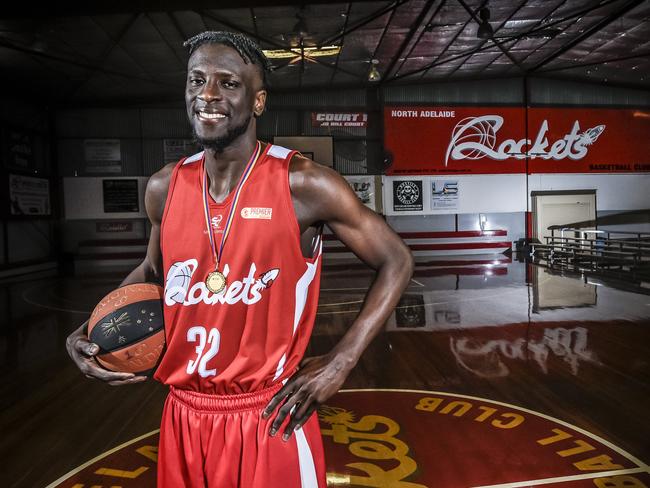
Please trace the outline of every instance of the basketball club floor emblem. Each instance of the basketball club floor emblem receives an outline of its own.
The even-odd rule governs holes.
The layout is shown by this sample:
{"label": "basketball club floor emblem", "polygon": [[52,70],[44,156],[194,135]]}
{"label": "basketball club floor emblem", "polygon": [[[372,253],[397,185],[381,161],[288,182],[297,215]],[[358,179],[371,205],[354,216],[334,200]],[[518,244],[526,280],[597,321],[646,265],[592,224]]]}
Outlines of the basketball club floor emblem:
{"label": "basketball club floor emblem", "polygon": [[[650,488],[650,468],[640,460],[610,442],[576,426],[531,410],[482,398],[432,391],[398,390],[343,390],[331,398],[318,412],[325,451],[328,487],[423,488],[508,488],[541,486],[569,488]],[[97,486],[119,486],[123,488],[155,488],[158,432],[154,431],[122,445],[88,462],[52,483],[46,488],[77,488]]]}

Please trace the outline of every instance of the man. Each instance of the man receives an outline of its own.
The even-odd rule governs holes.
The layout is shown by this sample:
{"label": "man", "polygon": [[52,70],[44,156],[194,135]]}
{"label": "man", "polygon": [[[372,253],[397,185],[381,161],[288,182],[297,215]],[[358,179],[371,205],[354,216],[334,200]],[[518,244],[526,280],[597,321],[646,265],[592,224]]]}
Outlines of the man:
{"label": "man", "polygon": [[[311,414],[340,388],[365,349],[385,323],[411,277],[413,265],[410,251],[380,217],[364,207],[339,174],[287,149],[256,141],[256,120],[265,110],[268,62],[257,45],[242,35],[223,32],[205,32],[186,41],[190,54],[185,95],[188,116],[195,136],[205,151],[160,170],[150,178],[144,199],[152,227],[146,258],[122,283],[165,282],[166,351],[154,377],[170,387],[161,425],[157,486],[168,487],[325,487],[325,469],[317,417]],[[314,322],[318,300],[321,260],[321,229],[326,223],[345,245],[377,272],[358,317],[341,340],[327,355],[302,360]],[[83,325],[68,338],[68,352],[84,374],[117,385],[141,382],[146,378],[104,370],[94,361],[97,347],[87,341]]]}

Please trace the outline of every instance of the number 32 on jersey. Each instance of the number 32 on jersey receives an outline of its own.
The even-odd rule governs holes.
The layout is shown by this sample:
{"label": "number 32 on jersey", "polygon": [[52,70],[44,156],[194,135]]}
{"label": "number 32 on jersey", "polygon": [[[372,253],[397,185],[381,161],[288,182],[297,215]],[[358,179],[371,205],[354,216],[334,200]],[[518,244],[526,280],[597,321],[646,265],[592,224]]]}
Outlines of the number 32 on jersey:
{"label": "number 32 on jersey", "polygon": [[[205,327],[201,326],[194,326],[187,330],[187,341],[191,343],[198,342],[195,351],[197,355],[195,359],[189,361],[187,365],[186,371],[188,375],[193,375],[198,369],[198,374],[204,378],[216,375],[216,369],[207,369],[207,364],[211,359],[215,357],[219,350],[220,344],[220,332],[215,328],[211,328],[208,333]],[[207,343],[210,349],[204,352]]]}

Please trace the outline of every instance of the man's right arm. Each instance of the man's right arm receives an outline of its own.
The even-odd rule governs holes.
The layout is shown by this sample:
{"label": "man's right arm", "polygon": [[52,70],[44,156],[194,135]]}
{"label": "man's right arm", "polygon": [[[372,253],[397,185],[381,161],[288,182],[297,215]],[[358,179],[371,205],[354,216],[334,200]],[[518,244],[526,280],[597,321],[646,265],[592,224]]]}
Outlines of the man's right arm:
{"label": "man's right arm", "polygon": [[[168,164],[150,178],[148,182],[145,194],[145,205],[148,217],[151,223],[151,230],[145,258],[122,282],[120,286],[136,283],[149,282],[163,284],[163,272],[162,255],[160,245],[160,234],[162,218],[165,206],[171,175],[175,164]],[[98,364],[94,357],[99,350],[98,346],[89,341],[87,335],[87,321],[70,334],[66,341],[66,347],[70,356],[80,370],[89,378],[101,379],[111,385],[120,385],[140,382],[147,379],[143,376],[136,376],[131,373],[113,372],[103,368]]]}

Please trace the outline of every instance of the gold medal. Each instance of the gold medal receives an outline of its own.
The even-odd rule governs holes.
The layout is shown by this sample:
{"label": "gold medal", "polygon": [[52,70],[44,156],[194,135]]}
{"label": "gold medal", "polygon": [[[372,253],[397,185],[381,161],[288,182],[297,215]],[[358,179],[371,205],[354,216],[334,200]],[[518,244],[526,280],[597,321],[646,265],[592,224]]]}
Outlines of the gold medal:
{"label": "gold medal", "polygon": [[205,166],[205,158],[202,162],[203,166],[202,191],[204,214],[210,246],[214,260],[215,270],[207,275],[205,282],[207,289],[214,294],[218,294],[226,288],[227,282],[225,275],[219,269],[225,243],[229,235],[240,195],[244,185],[251,173],[261,153],[261,143],[257,141],[256,148],[242,174],[239,182],[237,186],[223,232],[219,249],[217,249],[210,216],[207,177],[207,172]]}
{"label": "gold medal", "polygon": [[209,273],[205,281],[206,287],[213,293],[217,294],[221,292],[226,286],[226,276],[221,272],[217,270]]}

